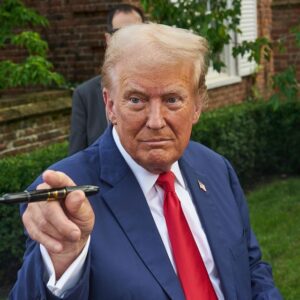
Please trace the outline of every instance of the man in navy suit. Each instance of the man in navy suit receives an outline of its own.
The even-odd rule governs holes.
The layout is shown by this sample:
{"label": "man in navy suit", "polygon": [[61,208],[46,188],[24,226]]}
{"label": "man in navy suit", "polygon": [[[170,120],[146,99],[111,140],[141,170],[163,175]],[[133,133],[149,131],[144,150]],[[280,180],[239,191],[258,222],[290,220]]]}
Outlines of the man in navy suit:
{"label": "man in navy suit", "polygon": [[[101,78],[99,75],[92,78],[78,86],[73,93],[72,103],[71,123],[69,141],[69,153],[70,155],[84,149],[90,145],[103,133],[107,126],[107,120],[105,112],[105,108],[102,95]],[[106,43],[108,43],[112,34],[118,29],[128,25],[142,23],[145,19],[142,10],[130,4],[118,4],[109,11],[107,18],[107,31],[105,34]]]}
{"label": "man in navy suit", "polygon": [[[23,264],[16,283],[10,294],[10,299],[147,299],[151,300],[174,299],[178,300],[213,299],[243,300],[258,299],[282,299],[273,281],[270,266],[262,261],[259,245],[250,226],[246,201],[236,175],[229,162],[223,157],[202,145],[189,140],[193,124],[198,121],[207,92],[205,84],[207,45],[204,39],[185,30],[157,24],[143,24],[125,27],[114,34],[107,49],[102,72],[103,92],[107,113],[111,124],[97,142],[86,149],[53,165],[31,185],[29,189],[91,184],[100,186],[100,193],[86,198],[82,191],[71,192],[64,200],[33,203],[21,207],[22,217],[28,236]],[[190,242],[181,243],[187,236]]]}

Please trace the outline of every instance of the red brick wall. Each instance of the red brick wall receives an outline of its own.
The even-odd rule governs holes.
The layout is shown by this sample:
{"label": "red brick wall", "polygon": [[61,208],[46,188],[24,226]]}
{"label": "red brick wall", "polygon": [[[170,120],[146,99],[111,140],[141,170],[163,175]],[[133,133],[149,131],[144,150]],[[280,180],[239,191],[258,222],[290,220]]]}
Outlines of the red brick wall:
{"label": "red brick wall", "polygon": [[[49,55],[57,70],[62,73],[71,82],[78,83],[90,78],[99,72],[105,46],[104,38],[107,11],[112,4],[129,1],[79,0],[24,0],[26,5],[37,10],[49,19],[49,27],[40,31],[49,44],[50,50]],[[22,98],[15,100],[8,100],[15,105],[9,113],[7,113],[8,102],[0,96],[0,156],[27,151],[50,143],[68,139],[71,105],[70,95],[60,96],[54,92],[51,97],[51,101],[43,96],[43,94],[39,94],[40,102],[31,98],[32,104]],[[299,7],[300,0],[289,0],[294,2],[288,5],[278,1],[288,1],[286,0],[275,0],[271,8],[271,0],[258,0],[258,25],[259,35],[276,38],[288,32],[288,28],[298,23],[300,14]],[[242,102],[250,95],[253,82],[255,80],[258,88],[263,95],[267,93],[268,80],[274,71],[273,61],[263,63],[264,67],[259,72],[255,79],[250,76],[245,78],[239,83],[209,90],[209,101],[207,109],[211,109],[234,103]],[[295,46],[294,40],[289,37],[286,42],[288,50],[286,54],[279,54],[275,52],[274,59],[275,71],[279,71],[291,64],[296,65],[298,72],[298,80],[300,71],[299,60],[299,50]],[[0,59],[6,58],[20,60],[24,52],[19,49],[9,49],[0,51]],[[131,3],[138,4],[139,0],[135,0]],[[53,104],[56,109],[49,111]],[[13,117],[11,111],[18,113]]]}
{"label": "red brick wall", "polygon": [[[139,0],[126,1],[85,0],[23,0],[24,4],[28,7],[34,9],[47,18],[49,22],[49,27],[40,29],[42,36],[47,40],[49,47],[49,58],[54,64],[57,71],[62,73],[70,82],[79,83],[99,73],[99,71],[105,47],[104,33],[106,29],[106,20],[107,12],[112,5],[124,2],[139,5]],[[18,61],[22,58],[22,52],[18,49],[9,48],[0,52],[0,59],[9,58]]]}
{"label": "red brick wall", "polygon": [[[266,37],[271,40],[272,20],[272,10],[271,6],[272,0],[257,0],[257,13],[258,35],[260,37]],[[256,78],[256,87],[260,94],[264,97],[268,97],[270,92],[269,88],[269,84],[271,77],[274,73],[273,62],[273,57],[271,57],[270,61],[264,59],[263,55],[261,55],[261,60],[259,69]]]}
{"label": "red brick wall", "polygon": [[[35,9],[49,20],[49,27],[41,30],[42,35],[48,42],[50,50],[49,55],[50,60],[54,63],[56,70],[60,72],[71,82],[76,84],[82,82],[98,73],[101,65],[105,47],[104,33],[106,28],[106,17],[108,9],[114,4],[128,1],[80,0],[51,0],[44,1],[36,0],[25,0],[24,3],[29,7]],[[258,3],[258,18],[259,34],[267,36],[270,36],[271,22],[272,18],[271,9],[271,0],[260,0]],[[264,93],[268,77],[273,71],[271,65],[266,64],[266,68],[262,69],[257,78],[257,83],[260,90]],[[20,52],[14,49],[10,49],[6,51],[1,51],[0,58],[6,57],[11,57],[15,59],[20,59]],[[244,98],[235,98],[232,95],[232,103],[241,102]],[[238,96],[246,94],[249,90],[248,88],[235,94]],[[221,104],[222,95],[220,99],[214,99],[214,102]],[[139,0],[134,0],[130,2],[139,6]],[[219,91],[210,94],[220,95]],[[245,89],[242,84],[239,89]],[[236,85],[232,89],[237,90]],[[226,91],[231,88],[225,87]],[[229,103],[226,100],[224,104]]]}
{"label": "red brick wall", "polygon": [[295,36],[289,32],[290,28],[300,24],[300,0],[274,0],[272,7],[273,14],[272,23],[273,26],[272,31],[272,38],[276,40],[281,37],[285,37],[284,46],[285,44],[286,50],[284,53],[280,53],[277,49],[274,53],[274,67],[276,72],[282,71],[289,66],[295,66],[297,71],[297,78],[300,82],[300,48],[296,46],[295,40]]}
{"label": "red brick wall", "polygon": [[253,78],[249,76],[243,78],[241,82],[234,84],[229,85],[222,87],[212,89],[208,91],[209,96],[209,100],[206,107],[203,109],[210,110],[224,106],[232,104],[237,104],[243,102],[250,95],[253,82]]}
{"label": "red brick wall", "polygon": [[64,141],[68,139],[70,123],[71,99],[70,92],[62,91],[43,92],[28,94],[11,97],[2,97],[0,103],[0,157],[29,151],[55,142]]}

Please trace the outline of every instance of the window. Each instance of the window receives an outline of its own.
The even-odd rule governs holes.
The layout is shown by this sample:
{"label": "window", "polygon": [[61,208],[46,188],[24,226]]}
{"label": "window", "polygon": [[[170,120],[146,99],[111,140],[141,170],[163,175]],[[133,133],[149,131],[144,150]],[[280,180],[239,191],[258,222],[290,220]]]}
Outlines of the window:
{"label": "window", "polygon": [[[223,51],[222,56],[224,62],[226,66],[220,73],[214,70],[210,67],[208,72],[207,79],[207,83],[208,89],[210,89],[239,82],[241,81],[243,76],[251,75],[254,71],[256,66],[254,62],[247,62],[247,56],[234,58],[231,50],[234,44],[230,43],[232,44],[227,45]],[[235,42],[235,41],[239,43],[245,40],[254,40],[257,36],[257,13],[256,0],[242,0],[241,7],[241,13],[240,28],[242,33],[237,36],[233,36],[232,41]]]}

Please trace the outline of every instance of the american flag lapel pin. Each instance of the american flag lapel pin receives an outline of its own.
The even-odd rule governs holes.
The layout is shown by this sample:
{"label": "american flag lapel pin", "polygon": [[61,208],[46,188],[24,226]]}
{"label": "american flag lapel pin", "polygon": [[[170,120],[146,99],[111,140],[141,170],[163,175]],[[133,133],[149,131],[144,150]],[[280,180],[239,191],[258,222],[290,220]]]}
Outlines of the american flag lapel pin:
{"label": "american flag lapel pin", "polygon": [[206,186],[200,181],[198,179],[199,188],[205,192],[207,192]]}

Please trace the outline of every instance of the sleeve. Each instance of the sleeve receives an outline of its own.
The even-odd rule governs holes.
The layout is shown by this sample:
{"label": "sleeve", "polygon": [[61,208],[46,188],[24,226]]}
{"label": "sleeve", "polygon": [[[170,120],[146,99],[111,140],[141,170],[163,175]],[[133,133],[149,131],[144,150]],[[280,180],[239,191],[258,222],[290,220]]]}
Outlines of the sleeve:
{"label": "sleeve", "polygon": [[79,151],[84,149],[88,146],[87,135],[87,114],[83,96],[78,88],[73,92],[72,102],[71,125],[70,129],[69,146],[69,156]]}
{"label": "sleeve", "polygon": [[[58,300],[62,299],[53,294],[47,287],[46,285],[49,279],[46,267],[44,263],[40,249],[40,244],[31,239],[26,230],[24,233],[27,238],[25,253],[23,257],[22,265],[18,272],[16,281],[9,295],[9,300],[28,300],[37,299]],[[81,270],[82,273],[78,282],[73,286],[68,286],[64,292],[63,300],[74,300],[89,299],[89,287],[91,263],[91,256],[90,251],[87,251],[87,255]],[[42,180],[40,175],[33,184],[29,185],[28,190],[33,190]],[[20,204],[20,214],[22,216],[27,206],[26,204]]]}
{"label": "sleeve", "polygon": [[244,227],[246,231],[248,249],[249,267],[250,269],[251,281],[252,299],[259,300],[281,300],[283,299],[278,290],[275,286],[272,275],[272,271],[271,266],[261,260],[262,256],[260,248],[257,240],[250,226],[249,213],[246,200],[238,179],[236,174],[229,162],[225,160],[228,169],[231,186],[234,196],[238,206]]}
{"label": "sleeve", "polygon": [[[44,274],[47,274],[41,255],[39,244],[32,240],[28,237],[26,244],[26,249],[21,269],[18,272],[17,280],[9,295],[9,300],[16,300],[23,299],[21,300],[44,299],[57,300],[61,299],[50,292],[46,286],[45,282],[48,281]],[[68,289],[64,293],[63,300],[74,300],[89,299],[89,288],[90,270],[91,262],[90,264],[91,256],[89,251],[82,270],[82,275],[76,285]]]}
{"label": "sleeve", "polygon": [[90,236],[82,252],[77,258],[69,267],[64,273],[59,280],[56,280],[55,271],[50,257],[48,252],[44,246],[40,245],[41,254],[45,268],[46,274],[44,274],[44,279],[48,278],[47,284],[47,288],[51,291],[51,293],[59,297],[64,298],[66,291],[71,289],[75,287],[79,282],[83,272],[85,262],[87,255],[90,242]]}

